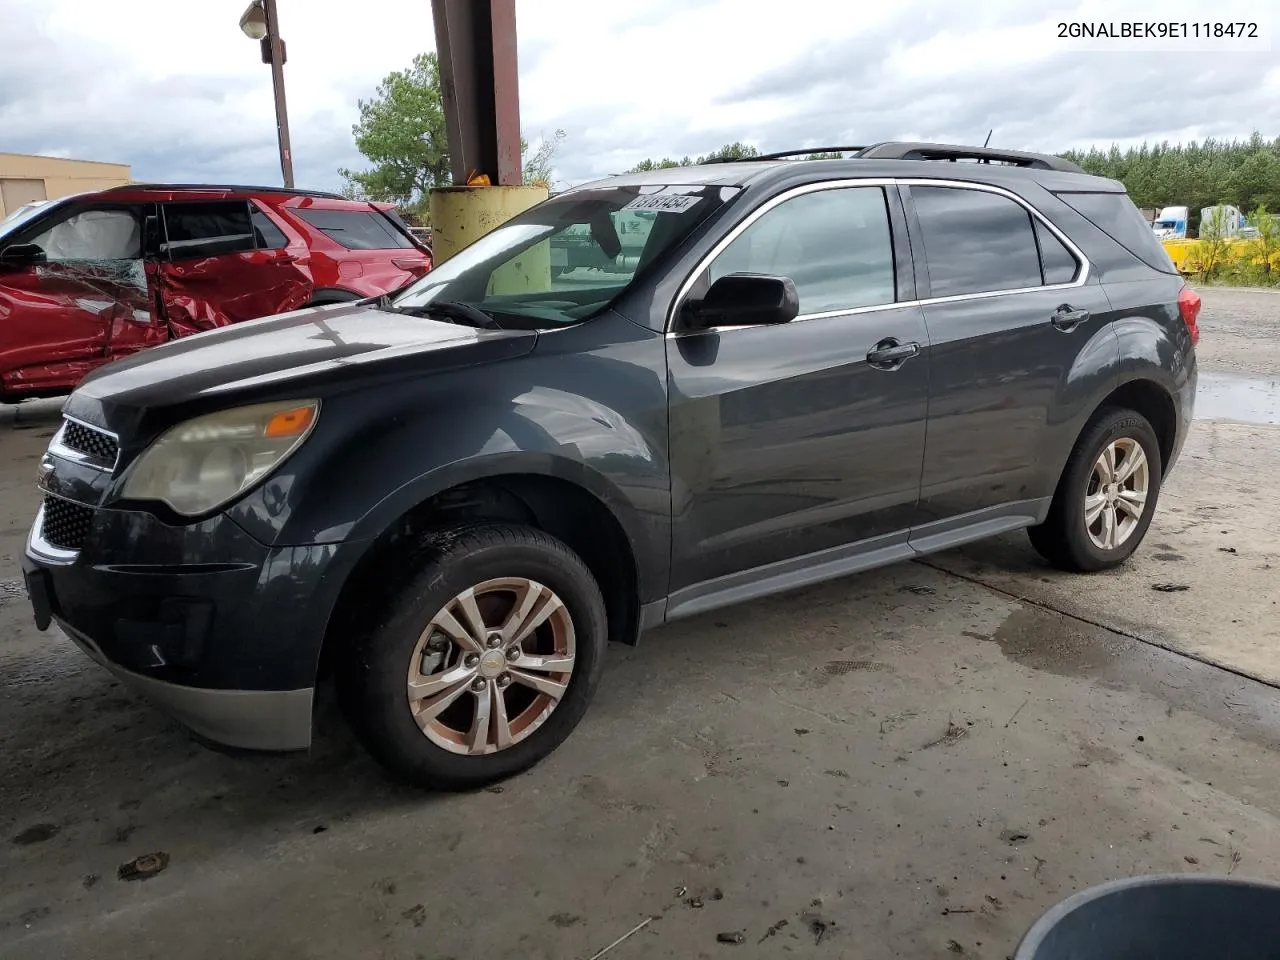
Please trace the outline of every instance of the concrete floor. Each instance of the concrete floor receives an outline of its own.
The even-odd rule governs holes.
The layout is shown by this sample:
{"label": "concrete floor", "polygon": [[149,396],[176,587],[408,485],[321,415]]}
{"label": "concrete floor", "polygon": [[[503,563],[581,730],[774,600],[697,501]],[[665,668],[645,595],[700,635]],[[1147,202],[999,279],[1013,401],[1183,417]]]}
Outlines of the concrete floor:
{"label": "concrete floor", "polygon": [[[0,956],[52,958],[576,958],[586,960],[649,917],[655,918],[607,957],[1005,957],[1041,911],[1077,889],[1115,877],[1167,870],[1280,878],[1280,710],[1275,689],[1239,674],[1280,681],[1275,588],[1280,501],[1270,477],[1280,457],[1280,427],[1259,423],[1200,422],[1141,553],[1122,571],[1098,577],[1063,577],[1044,569],[1019,535],[687,621],[648,636],[638,649],[613,648],[599,695],[582,726],[553,757],[525,776],[470,796],[424,796],[388,783],[325,708],[311,756],[237,759],[205,751],[55,634],[36,634],[17,577],[17,556],[36,501],[31,480],[57,406],[10,408],[0,430]],[[1242,389],[1280,374],[1280,294],[1205,290],[1203,367]],[[121,863],[163,850],[169,867],[144,883],[116,879]],[[1184,593],[1153,592],[1157,582],[1185,583]],[[1221,414],[1266,420],[1250,405]],[[720,933],[741,932],[743,945],[718,944]]]}

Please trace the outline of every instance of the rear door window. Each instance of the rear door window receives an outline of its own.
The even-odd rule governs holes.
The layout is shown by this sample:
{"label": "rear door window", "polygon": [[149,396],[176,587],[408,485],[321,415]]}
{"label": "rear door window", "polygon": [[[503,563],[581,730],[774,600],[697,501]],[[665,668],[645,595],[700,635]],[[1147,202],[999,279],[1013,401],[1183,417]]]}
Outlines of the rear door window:
{"label": "rear door window", "polygon": [[1030,213],[1023,206],[1002,195],[974,189],[912,185],[910,191],[922,232],[928,270],[931,298],[1035,288],[1043,284],[1040,260]]}
{"label": "rear door window", "polygon": [[1062,192],[1056,196],[1135,256],[1151,267],[1165,273],[1176,274],[1177,270],[1168,254],[1141,213],[1126,193],[1076,193]]}
{"label": "rear door window", "polygon": [[413,242],[401,233],[383,216],[375,211],[355,211],[294,208],[293,213],[344,247],[355,250],[371,250],[413,248]]}
{"label": "rear door window", "polygon": [[162,255],[174,260],[213,256],[250,251],[257,247],[248,201],[210,201],[183,203],[179,202],[162,204],[165,230],[165,238],[161,248]]}
{"label": "rear door window", "polygon": [[802,316],[894,303],[895,299],[895,273],[890,228],[884,191],[879,186],[818,190],[783,202],[756,219],[718,255],[709,268],[709,283],[731,273],[750,273],[789,277],[796,285]]}

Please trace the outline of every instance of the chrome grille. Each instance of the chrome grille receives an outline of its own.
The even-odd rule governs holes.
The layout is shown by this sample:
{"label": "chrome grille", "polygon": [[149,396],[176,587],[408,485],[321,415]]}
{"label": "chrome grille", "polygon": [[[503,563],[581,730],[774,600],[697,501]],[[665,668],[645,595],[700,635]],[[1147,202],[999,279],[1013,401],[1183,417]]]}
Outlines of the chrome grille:
{"label": "chrome grille", "polygon": [[55,443],[97,466],[107,469],[114,468],[119,450],[118,440],[111,434],[75,420],[66,419],[56,439]]}
{"label": "chrome grille", "polygon": [[40,533],[44,541],[53,546],[65,550],[79,550],[82,546],[90,528],[94,512],[92,508],[78,504],[52,496],[46,496],[43,505],[43,523]]}

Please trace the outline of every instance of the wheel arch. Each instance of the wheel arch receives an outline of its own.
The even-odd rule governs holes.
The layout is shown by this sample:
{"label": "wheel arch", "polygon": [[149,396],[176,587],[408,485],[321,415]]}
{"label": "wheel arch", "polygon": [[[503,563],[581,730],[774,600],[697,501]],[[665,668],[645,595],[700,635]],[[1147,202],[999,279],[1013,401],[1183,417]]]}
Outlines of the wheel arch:
{"label": "wheel arch", "polygon": [[1167,388],[1154,380],[1139,376],[1123,382],[1097,404],[1089,419],[1093,419],[1101,410],[1108,408],[1119,408],[1130,409],[1144,417],[1151,425],[1159,442],[1162,469],[1172,461],[1176,447],[1178,422],[1176,405],[1173,396]]}
{"label": "wheel arch", "polygon": [[1106,392],[1099,395],[1085,408],[1085,412],[1074,422],[1070,445],[1055,458],[1052,487],[1055,496],[1068,462],[1088,427],[1101,411],[1110,408],[1132,409],[1148,420],[1156,434],[1160,448],[1162,472],[1167,473],[1167,468],[1178,449],[1178,421],[1174,396],[1164,384],[1138,371],[1118,383],[1112,382]]}
{"label": "wheel arch", "polygon": [[[342,584],[327,621],[319,653],[318,672],[325,673],[335,654],[372,598],[395,589],[397,569],[416,568],[440,545],[439,533],[469,524],[487,521],[523,523],[555,536],[581,557],[599,585],[606,604],[610,639],[635,645],[641,625],[640,561],[634,539],[601,487],[607,480],[586,481],[535,468],[527,463],[489,472],[455,471],[446,482],[418,488],[416,496],[398,498],[395,509],[380,511],[377,533],[351,542],[361,548]],[[362,521],[366,534],[370,529],[368,522]]]}

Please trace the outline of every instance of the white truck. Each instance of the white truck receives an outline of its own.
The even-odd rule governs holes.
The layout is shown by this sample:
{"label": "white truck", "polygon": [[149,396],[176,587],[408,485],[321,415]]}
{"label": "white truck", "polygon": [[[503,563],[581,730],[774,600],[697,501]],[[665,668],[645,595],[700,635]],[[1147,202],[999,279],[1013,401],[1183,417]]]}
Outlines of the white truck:
{"label": "white truck", "polygon": [[1163,240],[1186,239],[1187,233],[1189,208],[1185,206],[1169,206],[1161,209],[1152,225],[1154,233],[1157,239]]}
{"label": "white truck", "polygon": [[1228,238],[1247,238],[1256,237],[1258,233],[1257,229],[1249,224],[1245,215],[1234,205],[1217,205],[1201,209],[1200,234],[1203,238],[1207,232],[1212,232],[1221,237]]}

